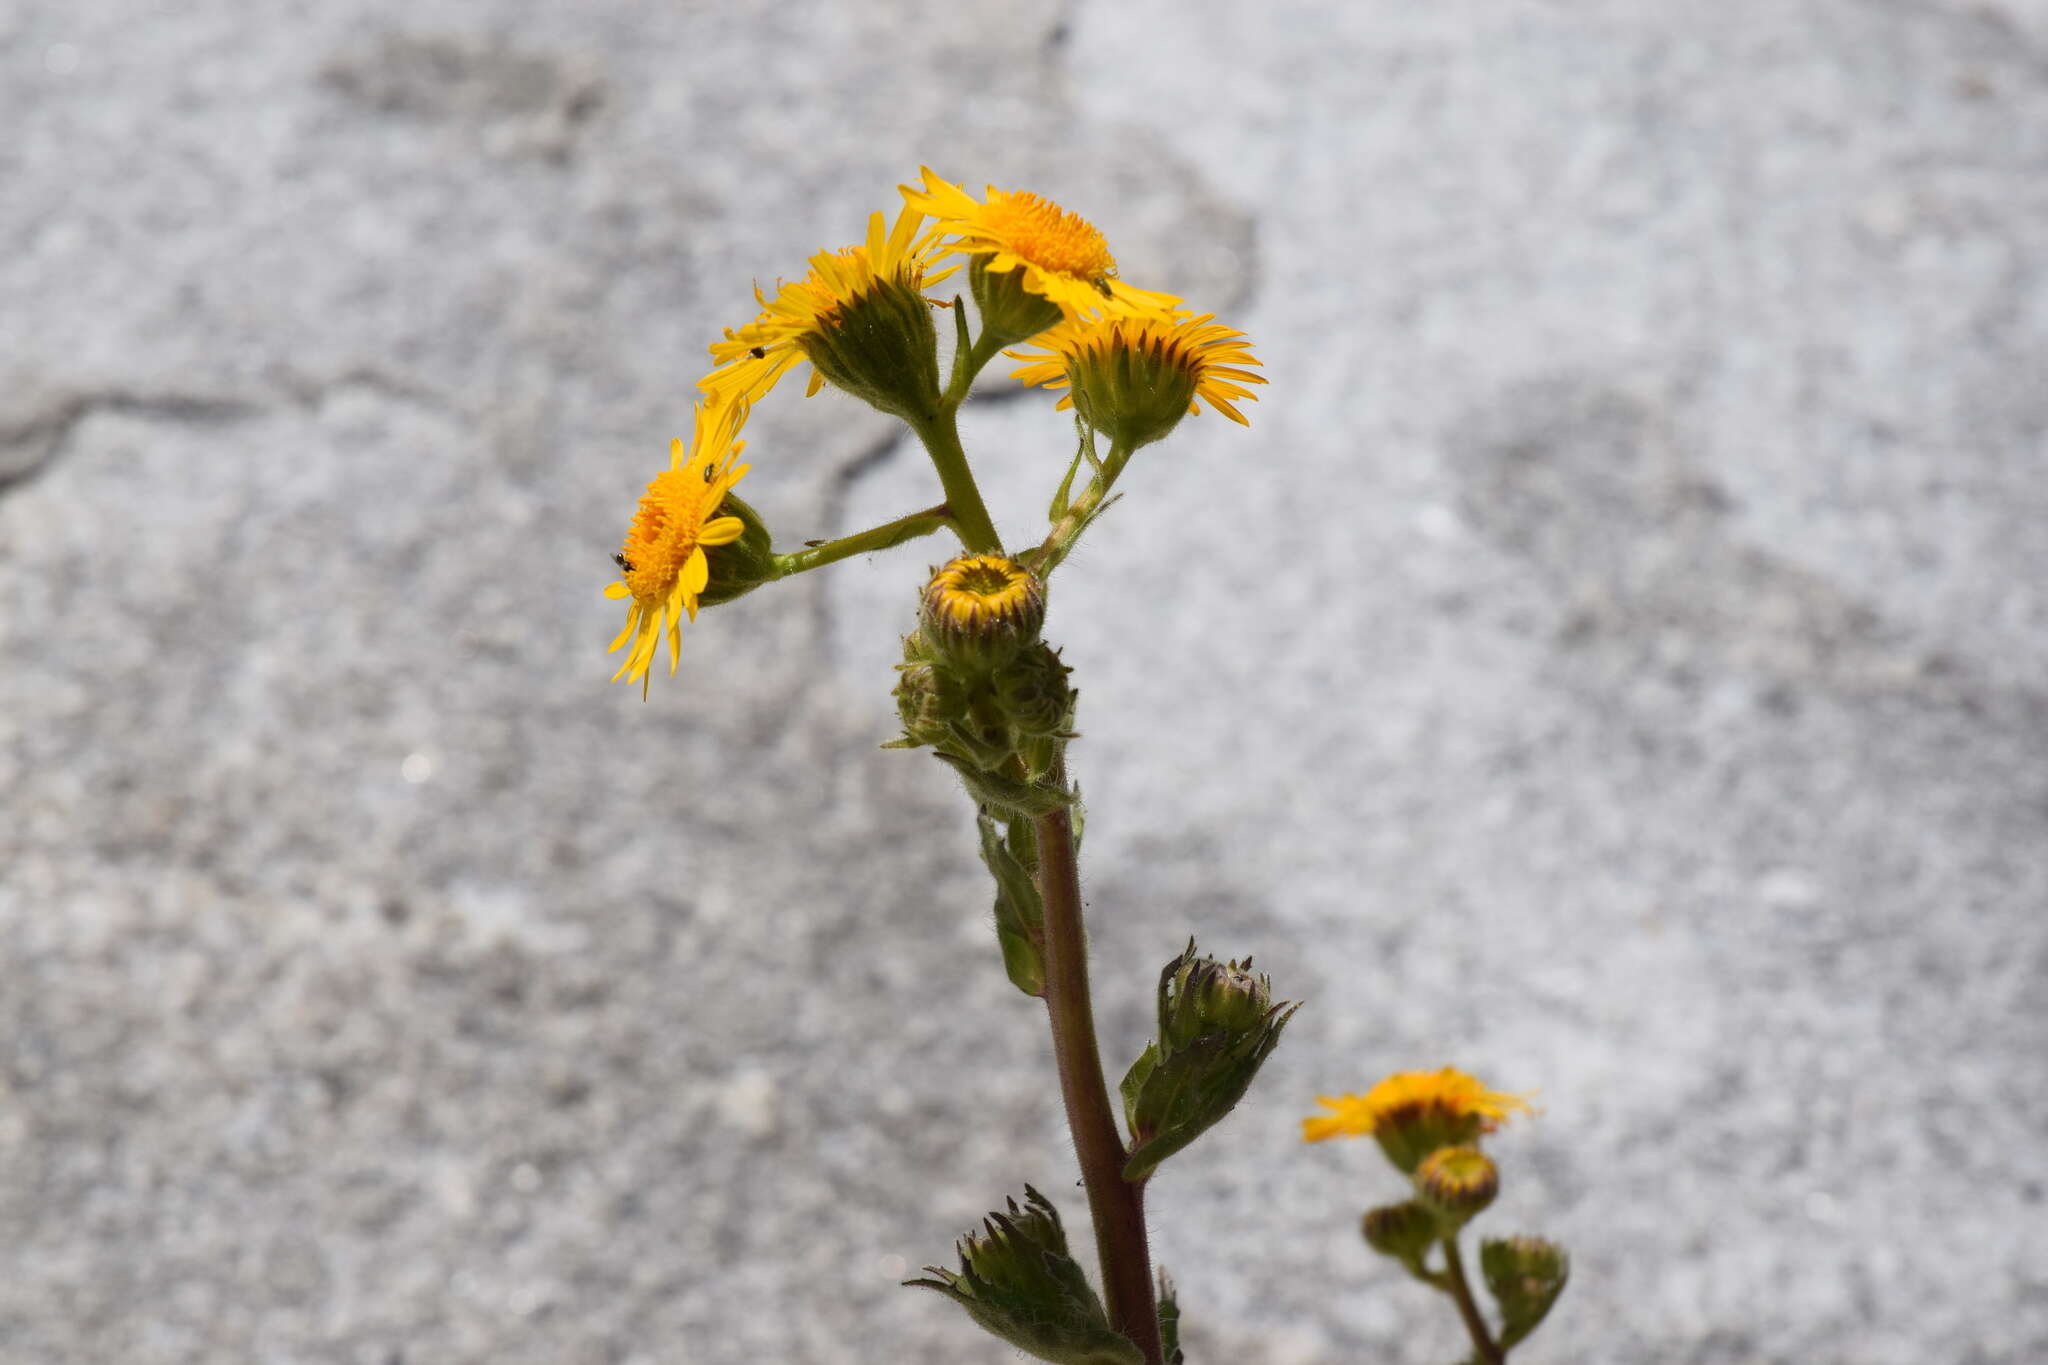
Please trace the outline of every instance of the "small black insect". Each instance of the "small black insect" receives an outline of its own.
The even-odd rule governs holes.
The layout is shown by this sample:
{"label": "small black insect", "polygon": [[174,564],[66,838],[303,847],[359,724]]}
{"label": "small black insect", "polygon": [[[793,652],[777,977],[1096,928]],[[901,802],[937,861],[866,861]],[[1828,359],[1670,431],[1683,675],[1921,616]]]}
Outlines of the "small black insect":
{"label": "small black insect", "polygon": [[756,359],[765,359],[766,352],[764,348],[760,346],[756,346],[750,349],[750,355]]}
{"label": "small black insect", "polygon": [[622,573],[630,574],[632,570],[632,565],[626,556],[622,553],[616,553],[612,556],[615,563]]}

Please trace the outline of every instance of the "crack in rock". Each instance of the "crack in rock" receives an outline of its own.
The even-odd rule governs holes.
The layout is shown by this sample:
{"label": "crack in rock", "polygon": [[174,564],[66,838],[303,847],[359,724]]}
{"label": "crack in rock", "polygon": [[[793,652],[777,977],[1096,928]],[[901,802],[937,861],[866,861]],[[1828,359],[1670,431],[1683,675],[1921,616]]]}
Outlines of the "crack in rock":
{"label": "crack in rock", "polygon": [[246,399],[204,394],[157,393],[113,390],[71,394],[38,412],[13,422],[0,422],[0,493],[24,482],[51,465],[63,453],[80,425],[93,414],[110,413],[176,423],[211,425],[246,420],[261,411],[263,405]]}

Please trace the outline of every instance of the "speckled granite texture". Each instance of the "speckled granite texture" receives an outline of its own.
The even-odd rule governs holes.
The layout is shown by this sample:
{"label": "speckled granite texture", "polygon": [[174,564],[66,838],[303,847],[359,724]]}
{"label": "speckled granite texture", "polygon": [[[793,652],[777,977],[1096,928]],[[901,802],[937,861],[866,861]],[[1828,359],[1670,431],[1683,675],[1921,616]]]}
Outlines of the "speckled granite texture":
{"label": "speckled granite texture", "polygon": [[[2048,1348],[2048,4],[1822,0],[1010,5],[14,0],[0,17],[0,1360],[45,1365],[1001,1361],[960,1313],[893,1283],[1028,1179],[1085,1227],[1038,1012],[1000,978],[962,802],[928,758],[886,752],[893,645],[934,542],[708,612],[679,680],[609,687],[608,554],[688,410],[706,339],[751,315],[748,289],[847,239],[926,161],[955,180],[1041,190],[1102,224],[1134,280],[1179,292],[1248,330],[1274,379],[1247,432],[1206,414],[1132,469],[1129,496],[1063,572],[1049,630],[1078,669],[1097,989],[1116,1068],[1143,1042],[1151,978],[1191,930],[1308,1002],[1248,1104],[1156,1184],[1155,1252],[1181,1281],[1194,1363],[1443,1362],[1460,1350],[1451,1315],[1357,1244],[1355,1212],[1395,1190],[1368,1147],[1296,1141],[1313,1094],[1448,1061],[1542,1096],[1543,1116],[1500,1135],[1507,1188],[1489,1226],[1550,1231],[1576,1251],[1576,1283],[1528,1361],[2029,1363]],[[752,424],[750,493],[789,542],[850,530],[934,500],[929,469],[865,408],[785,384]],[[1023,538],[1069,445],[1064,418],[995,384],[965,421],[1000,523]]]}

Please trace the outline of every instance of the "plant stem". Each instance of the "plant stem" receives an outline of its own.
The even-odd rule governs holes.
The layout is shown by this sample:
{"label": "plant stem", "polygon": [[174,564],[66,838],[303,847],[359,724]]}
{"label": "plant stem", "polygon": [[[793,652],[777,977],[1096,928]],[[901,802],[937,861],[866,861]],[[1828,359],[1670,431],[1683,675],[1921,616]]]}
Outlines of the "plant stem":
{"label": "plant stem", "polygon": [[967,550],[976,553],[1000,553],[1000,542],[972,474],[957,431],[957,402],[947,401],[929,420],[911,423],[939,475],[953,527]]}
{"label": "plant stem", "polygon": [[1098,472],[1049,533],[1040,547],[1036,568],[1041,577],[1048,575],[1066,556],[1074,543],[1103,505],[1104,500],[1132,454],[1131,449],[1113,446]]}
{"label": "plant stem", "polygon": [[811,546],[795,552],[775,555],[776,577],[781,578],[824,566],[855,555],[883,550],[936,531],[952,522],[950,507],[942,504],[853,535]]}
{"label": "plant stem", "polygon": [[1505,1365],[1506,1354],[1493,1338],[1475,1302],[1464,1267],[1456,1236],[1452,1234],[1441,1239],[1446,1265],[1447,1291],[1456,1303],[1479,1359],[1489,1365]]}
{"label": "plant stem", "polygon": [[1071,817],[1065,808],[1035,819],[1040,889],[1044,907],[1045,998],[1064,1103],[1090,1205],[1100,1262],[1105,1303],[1111,1324],[1139,1347],[1149,1365],[1163,1365],[1142,1201],[1143,1185],[1125,1181],[1121,1172],[1126,1155],[1104,1080],[1089,996],[1083,914]]}

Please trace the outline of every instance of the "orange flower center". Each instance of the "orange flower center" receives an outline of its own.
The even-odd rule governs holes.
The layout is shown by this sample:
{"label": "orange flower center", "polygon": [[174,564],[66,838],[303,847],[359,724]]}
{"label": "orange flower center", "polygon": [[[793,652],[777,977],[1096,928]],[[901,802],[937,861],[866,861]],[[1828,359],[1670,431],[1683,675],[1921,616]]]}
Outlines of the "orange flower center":
{"label": "orange flower center", "polygon": [[699,543],[698,539],[706,522],[714,515],[724,490],[713,487],[717,471],[710,466],[693,462],[685,468],[666,470],[656,476],[642,499],[621,551],[628,588],[637,599],[665,597]]}
{"label": "orange flower center", "polygon": [[982,215],[988,233],[1013,254],[1042,269],[1090,282],[1115,274],[1115,262],[1101,233],[1084,219],[1032,193],[992,191]]}

